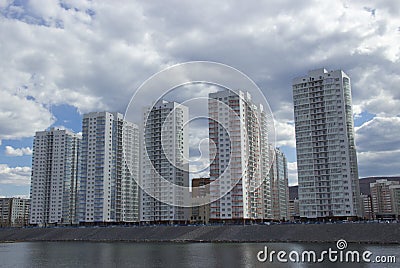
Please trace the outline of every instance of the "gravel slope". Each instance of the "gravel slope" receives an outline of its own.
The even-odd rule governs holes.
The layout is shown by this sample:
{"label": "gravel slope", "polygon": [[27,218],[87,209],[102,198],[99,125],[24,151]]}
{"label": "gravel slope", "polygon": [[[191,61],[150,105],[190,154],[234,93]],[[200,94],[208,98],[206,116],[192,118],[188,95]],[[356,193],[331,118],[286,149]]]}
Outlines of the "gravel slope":
{"label": "gravel slope", "polygon": [[369,243],[381,243],[386,244],[393,243],[400,244],[400,224],[359,224],[348,223],[344,224],[290,224],[278,225],[218,226],[162,226],[140,227],[99,227],[75,228],[71,227],[55,228],[10,228],[0,229],[0,242],[35,241],[103,241],[168,242],[172,241],[179,242],[294,242],[334,242],[340,239],[344,239],[348,242]]}

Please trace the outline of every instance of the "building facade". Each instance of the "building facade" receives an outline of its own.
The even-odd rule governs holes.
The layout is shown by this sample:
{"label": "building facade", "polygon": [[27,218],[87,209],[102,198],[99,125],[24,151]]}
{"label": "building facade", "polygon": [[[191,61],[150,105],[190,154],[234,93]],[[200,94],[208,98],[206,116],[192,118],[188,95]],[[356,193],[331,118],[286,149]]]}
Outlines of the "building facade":
{"label": "building facade", "polygon": [[399,185],[399,181],[389,181],[385,179],[377,180],[373,183],[370,183],[371,198],[373,214],[375,219],[391,218],[395,218],[395,200],[392,199],[393,190],[390,189],[390,187]]}
{"label": "building facade", "polygon": [[370,220],[374,219],[374,213],[372,204],[372,200],[371,195],[360,194],[360,200],[362,208],[362,217],[365,219]]}
{"label": "building facade", "polygon": [[392,206],[393,212],[398,220],[400,220],[400,186],[398,183],[397,185],[393,185],[389,186],[389,187],[391,194],[392,202]]}
{"label": "building facade", "polygon": [[76,222],[76,205],[78,158],[79,145],[81,137],[67,130],[57,129],[52,128],[51,130],[37,132],[34,138],[33,147],[31,185],[31,204],[30,223],[36,225],[59,224],[71,224]]}
{"label": "building facade", "polygon": [[289,220],[289,196],[288,177],[288,173],[287,160],[285,155],[278,149],[274,149],[275,155],[270,171],[270,177],[272,193],[271,192],[272,206],[272,220]]}
{"label": "building facade", "polygon": [[13,197],[11,198],[0,198],[0,227],[20,227],[29,225],[30,203],[30,199]]}
{"label": "building facade", "polygon": [[189,115],[188,108],[175,102],[169,102],[164,100],[160,100],[151,107],[146,108],[143,114],[143,123],[141,163],[141,198],[140,213],[141,221],[147,223],[160,223],[185,222],[189,220],[190,216],[190,208],[183,208],[185,197],[185,190],[180,190],[179,186],[189,188],[189,182],[188,161],[189,157],[188,132],[186,124]]}
{"label": "building facade", "polygon": [[[204,202],[199,201],[196,205],[196,203],[194,203],[191,209],[191,216],[190,221],[194,223],[198,223],[207,224],[209,223],[210,215],[210,204],[206,204],[200,205]],[[195,202],[196,198],[201,198],[199,199],[209,196],[210,192],[210,182],[211,182],[209,178],[196,178],[192,179],[192,200]]]}
{"label": "building facade", "polygon": [[329,71],[322,69],[310,71],[306,76],[298,77],[293,80],[293,91],[296,143],[299,189],[300,214],[301,218],[345,218],[361,216],[359,197],[359,189],[357,159],[354,138],[354,128],[352,108],[350,78],[341,70]]}
{"label": "building facade", "polygon": [[133,123],[124,120],[123,115],[118,113],[102,112],[93,112],[84,115],[82,123],[82,140],[79,175],[78,216],[79,222],[88,224],[122,222],[138,222],[139,218],[138,193],[138,185],[136,182],[139,178],[139,131],[138,126]]}
{"label": "building facade", "polygon": [[299,219],[300,217],[299,204],[299,200],[297,199],[292,199],[294,200],[289,200],[289,217],[290,221],[295,221]]}
{"label": "building facade", "polygon": [[270,216],[272,209],[270,200],[269,163],[268,128],[266,114],[261,105],[254,105],[250,94],[241,91],[235,92],[226,90],[209,94],[209,119],[210,159],[210,179],[212,183],[210,187],[210,195],[213,201],[210,205],[210,217],[211,221],[238,222],[244,220],[262,220]]}

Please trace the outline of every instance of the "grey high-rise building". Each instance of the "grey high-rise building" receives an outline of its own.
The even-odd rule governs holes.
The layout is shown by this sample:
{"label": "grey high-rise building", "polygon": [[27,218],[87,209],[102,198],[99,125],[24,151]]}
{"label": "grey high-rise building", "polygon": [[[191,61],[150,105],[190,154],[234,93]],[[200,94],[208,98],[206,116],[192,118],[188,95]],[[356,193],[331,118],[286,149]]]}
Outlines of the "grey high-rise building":
{"label": "grey high-rise building", "polygon": [[30,223],[38,225],[55,224],[71,224],[75,222],[77,185],[78,165],[78,154],[80,141],[81,137],[67,130],[57,129],[53,128],[49,130],[36,132],[34,139],[33,146],[31,186],[31,206]]}
{"label": "grey high-rise building", "polygon": [[123,115],[118,113],[100,112],[93,112],[84,115],[82,125],[82,143],[80,159],[79,182],[79,190],[78,201],[79,205],[78,214],[79,222],[91,223],[112,222],[137,222],[139,218],[138,195],[138,187],[137,182],[139,174],[139,133],[138,126],[133,123],[124,120]]}
{"label": "grey high-rise building", "polygon": [[188,107],[175,102],[169,102],[164,100],[160,100],[151,107],[146,108],[143,114],[143,120],[141,172],[141,203],[140,207],[141,215],[141,221],[146,222],[181,222],[188,221],[190,217],[190,208],[184,208],[185,196],[189,191],[185,192],[184,188],[178,187],[189,187],[188,161],[189,157],[188,131],[186,123],[189,115]]}
{"label": "grey high-rise building", "polygon": [[270,176],[272,207],[272,219],[277,220],[289,220],[289,198],[288,177],[288,173],[287,160],[285,154],[276,148],[271,150],[273,150],[275,154],[275,157],[271,156],[271,158],[273,161],[270,171]]}
{"label": "grey high-rise building", "polygon": [[359,188],[357,160],[354,136],[354,127],[352,109],[350,78],[342,70],[330,71],[323,69],[318,69],[309,72],[304,76],[293,79],[293,93],[297,157],[300,211],[300,218],[344,218],[360,216]]}

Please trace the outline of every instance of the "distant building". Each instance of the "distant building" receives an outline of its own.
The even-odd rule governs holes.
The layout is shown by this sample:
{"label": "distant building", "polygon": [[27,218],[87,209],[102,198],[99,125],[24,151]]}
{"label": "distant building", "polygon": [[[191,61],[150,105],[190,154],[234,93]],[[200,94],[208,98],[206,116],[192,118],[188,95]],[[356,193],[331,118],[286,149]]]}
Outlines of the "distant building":
{"label": "distant building", "polygon": [[289,198],[288,177],[288,173],[287,160],[285,155],[278,149],[274,149],[275,153],[275,157],[272,165],[270,171],[270,177],[272,193],[271,195],[272,199],[272,219],[277,220],[289,220]]}
{"label": "distant building", "polygon": [[307,75],[293,79],[293,92],[297,158],[299,189],[300,217],[306,219],[345,218],[352,218],[361,216],[361,208],[359,200],[360,193],[359,186],[356,150],[354,138],[354,128],[352,108],[350,78],[342,70],[330,71],[323,69],[309,71]]}
{"label": "distant building", "polygon": [[[380,180],[376,180],[376,182],[370,184],[371,197],[374,216],[374,218],[379,219],[390,219],[395,218],[395,211],[393,207],[392,193],[390,187],[399,185],[399,181],[388,181],[385,179]],[[396,188],[391,188],[394,189]]]}
{"label": "distant building", "polygon": [[360,193],[363,194],[367,195],[371,195],[370,188],[370,183],[373,183],[377,181],[378,180],[386,179],[388,181],[396,181],[400,182],[400,177],[392,176],[381,176],[377,177],[368,177],[360,178],[359,182],[360,188]]}
{"label": "distant building", "polygon": [[[160,99],[154,106],[146,108],[143,115],[143,120],[141,176],[141,192],[140,221],[147,223],[164,223],[185,222],[189,220],[190,216],[190,208],[184,208],[185,191],[173,186],[174,185],[186,187],[189,189],[189,180],[188,163],[189,155],[188,132],[185,126],[189,115],[188,107],[175,102],[168,102]],[[165,201],[169,203],[161,202],[160,200]]]}
{"label": "distant building", "polygon": [[215,200],[210,206],[210,221],[239,222],[245,220],[256,220],[260,221],[271,216],[271,208],[269,174],[269,155],[268,136],[267,115],[262,105],[256,105],[248,92],[224,90],[219,92],[209,94],[209,134],[210,142],[216,146],[210,149],[210,179],[213,183],[210,188],[211,198]]}
{"label": "distant building", "polygon": [[297,199],[293,199],[295,200],[289,200],[289,220],[292,221],[298,220],[300,217],[299,204],[299,200]]}
{"label": "distant building", "polygon": [[27,226],[29,223],[30,203],[30,199],[11,197],[13,198],[0,198],[0,227],[18,227]]}
{"label": "distant building", "polygon": [[31,186],[31,206],[30,223],[40,226],[50,224],[71,224],[75,222],[78,167],[78,154],[81,137],[67,130],[51,128],[50,130],[36,132],[34,139],[33,146]]}
{"label": "distant building", "polygon": [[[210,182],[211,182],[209,178],[196,178],[192,179],[192,199],[196,201],[196,197],[201,199],[203,197],[209,196],[210,192]],[[190,217],[191,222],[198,223],[202,223],[206,224],[209,223],[210,213],[210,204],[206,204],[198,206],[194,203],[191,210],[191,219]],[[201,202],[197,204],[201,204],[203,202]]]}
{"label": "distant building", "polygon": [[10,226],[11,225],[10,221],[11,217],[10,218],[11,206],[11,199],[9,198],[0,198],[0,227]]}
{"label": "distant building", "polygon": [[394,185],[396,184],[389,186],[389,189],[391,193],[392,202],[392,206],[393,212],[400,221],[400,185]]}
{"label": "distant building", "polygon": [[139,222],[138,194],[138,186],[136,182],[139,178],[139,131],[138,126],[133,123],[124,120],[123,115],[118,113],[102,112],[93,112],[83,115],[82,128],[82,145],[80,159],[80,165],[79,192],[78,199],[79,205],[78,216],[79,222],[88,224],[122,222]]}
{"label": "distant building", "polygon": [[372,202],[371,195],[360,194],[360,199],[362,207],[362,217],[365,219],[369,220],[374,219],[374,216]]}

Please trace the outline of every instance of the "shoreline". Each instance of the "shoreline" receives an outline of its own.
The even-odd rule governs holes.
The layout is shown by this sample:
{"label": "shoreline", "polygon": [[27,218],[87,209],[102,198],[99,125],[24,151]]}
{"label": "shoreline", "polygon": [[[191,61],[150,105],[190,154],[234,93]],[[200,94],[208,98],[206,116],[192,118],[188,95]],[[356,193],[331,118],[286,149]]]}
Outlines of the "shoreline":
{"label": "shoreline", "polygon": [[265,225],[234,225],[182,226],[151,226],[121,227],[117,226],[107,227],[53,227],[41,228],[37,227],[27,228],[0,228],[0,243],[31,242],[103,242],[162,243],[332,243],[344,238],[348,243],[367,244],[400,244],[400,224],[392,223],[345,223],[343,224],[295,224]]}

